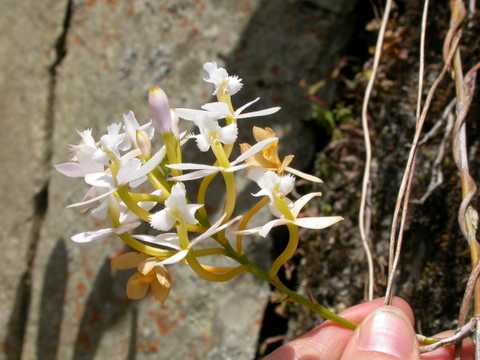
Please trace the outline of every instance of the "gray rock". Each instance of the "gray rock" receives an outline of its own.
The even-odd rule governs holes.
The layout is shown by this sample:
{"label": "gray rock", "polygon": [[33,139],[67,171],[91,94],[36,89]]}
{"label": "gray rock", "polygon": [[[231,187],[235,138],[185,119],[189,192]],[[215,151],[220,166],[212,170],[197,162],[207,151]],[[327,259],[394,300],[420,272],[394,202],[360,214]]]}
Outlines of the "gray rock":
{"label": "gray rock", "polygon": [[0,120],[2,127],[0,162],[2,171],[0,176],[1,198],[0,216],[2,225],[0,229],[0,262],[2,266],[0,275],[0,359],[19,359],[28,305],[30,297],[31,264],[37,244],[39,230],[43,221],[46,195],[45,191],[48,130],[46,116],[48,114],[50,81],[49,66],[54,60],[53,43],[60,32],[64,4],[58,1],[48,0],[41,3],[10,0],[0,2],[0,30],[3,35],[0,39]]}

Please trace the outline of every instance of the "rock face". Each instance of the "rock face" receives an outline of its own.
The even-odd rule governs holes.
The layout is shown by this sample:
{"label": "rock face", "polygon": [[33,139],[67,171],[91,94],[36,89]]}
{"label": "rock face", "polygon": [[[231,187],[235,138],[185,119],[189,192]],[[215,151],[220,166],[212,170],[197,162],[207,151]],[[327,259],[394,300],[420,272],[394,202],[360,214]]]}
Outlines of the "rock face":
{"label": "rock face", "polygon": [[[257,96],[262,96],[262,106],[282,105],[282,114],[267,120],[246,122],[241,136],[251,141],[250,124],[271,125],[284,139],[283,153],[297,153],[295,167],[301,168],[310,164],[314,151],[314,134],[305,130],[302,120],[308,117],[309,108],[307,98],[300,84],[311,77],[325,77],[336,63],[336,55],[350,34],[333,37],[323,35],[339,17],[336,8],[324,7],[326,1],[190,0],[137,1],[93,0],[33,2],[27,6],[18,1],[6,0],[1,3],[0,30],[12,35],[0,38],[0,71],[2,91],[0,114],[9,136],[2,138],[1,163],[5,168],[0,179],[5,206],[0,209],[3,223],[0,240],[6,249],[0,253],[2,265],[0,291],[2,327],[0,331],[0,359],[191,359],[253,359],[264,309],[269,293],[268,286],[246,275],[225,285],[202,282],[187,268],[177,267],[173,274],[175,281],[171,296],[163,307],[150,299],[131,303],[125,296],[126,274],[110,274],[109,257],[124,248],[115,239],[83,246],[70,243],[69,236],[92,226],[75,211],[65,209],[66,205],[80,199],[86,189],[77,182],[53,173],[52,164],[67,160],[67,145],[79,141],[74,130],[92,127],[96,135],[108,124],[121,119],[121,114],[132,109],[142,121],[147,118],[146,93],[149,87],[160,84],[170,95],[172,106],[195,107],[210,100],[211,90],[202,80],[202,63],[214,59],[244,78],[246,86],[235,100],[240,104]],[[259,262],[267,266],[269,243],[256,240],[250,248]],[[250,188],[241,193],[240,207],[248,206]]]}
{"label": "rock face", "polygon": [[29,3],[12,0],[1,1],[0,8],[1,14],[0,29],[4,35],[0,39],[0,115],[3,135],[1,140],[0,163],[2,169],[0,179],[2,205],[0,209],[1,226],[0,231],[0,262],[2,266],[0,275],[0,359],[19,359],[24,330],[25,319],[30,297],[29,285],[31,278],[31,265],[34,251],[38,244],[38,233],[43,221],[46,199],[46,164],[48,160],[48,149],[46,145],[49,136],[48,132],[50,81],[49,66],[53,63],[55,54],[53,46],[58,35],[61,31],[62,16],[64,12],[64,4],[55,0]]}

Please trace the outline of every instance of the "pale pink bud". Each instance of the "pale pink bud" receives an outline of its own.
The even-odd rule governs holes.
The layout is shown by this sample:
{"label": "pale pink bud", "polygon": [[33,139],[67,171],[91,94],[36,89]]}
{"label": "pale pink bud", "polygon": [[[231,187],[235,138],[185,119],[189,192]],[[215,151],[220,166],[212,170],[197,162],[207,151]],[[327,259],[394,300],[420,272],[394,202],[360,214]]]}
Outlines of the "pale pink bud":
{"label": "pale pink bud", "polygon": [[148,100],[152,117],[153,125],[161,134],[171,132],[172,130],[172,122],[171,113],[169,105],[168,98],[164,91],[158,87],[152,87],[149,91]]}

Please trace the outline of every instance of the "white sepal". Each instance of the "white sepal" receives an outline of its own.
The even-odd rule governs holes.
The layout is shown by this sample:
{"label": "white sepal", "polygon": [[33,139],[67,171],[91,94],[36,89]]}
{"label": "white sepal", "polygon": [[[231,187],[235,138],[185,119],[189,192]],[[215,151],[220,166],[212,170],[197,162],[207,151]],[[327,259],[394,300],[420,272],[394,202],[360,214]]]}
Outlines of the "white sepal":
{"label": "white sepal", "polygon": [[309,217],[299,218],[294,221],[294,225],[295,224],[300,227],[317,230],[326,228],[331,226],[338,222],[343,220],[343,218],[339,216],[329,216],[327,217]]}
{"label": "white sepal", "polygon": [[323,181],[319,178],[310,174],[306,173],[303,172],[293,168],[287,166],[285,169],[288,172],[294,175],[304,179],[311,182],[318,183],[323,183]]}
{"label": "white sepal", "polygon": [[105,198],[110,195],[114,193],[116,190],[117,189],[112,189],[108,191],[93,198],[91,198],[87,200],[76,203],[71,204],[66,207],[68,208],[72,208],[79,207],[93,203]]}
{"label": "white sepal", "polygon": [[321,196],[323,194],[320,192],[314,192],[305,195],[300,198],[294,202],[291,208],[291,212],[296,218],[305,205],[314,198],[317,197]]}
{"label": "white sepal", "polygon": [[282,108],[278,107],[272,107],[270,108],[269,108],[252,112],[240,114],[241,115],[235,116],[238,118],[236,119],[250,118],[254,117],[267,116],[273,114],[277,112]]}

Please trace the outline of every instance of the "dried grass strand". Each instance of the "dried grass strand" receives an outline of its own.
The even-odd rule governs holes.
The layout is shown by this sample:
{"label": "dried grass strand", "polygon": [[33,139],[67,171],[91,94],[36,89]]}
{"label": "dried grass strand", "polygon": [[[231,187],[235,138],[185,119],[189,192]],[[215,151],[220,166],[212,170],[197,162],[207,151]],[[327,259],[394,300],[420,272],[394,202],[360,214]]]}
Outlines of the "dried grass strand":
{"label": "dried grass strand", "polygon": [[[368,124],[368,107],[377,73],[382,53],[383,47],[384,37],[390,14],[393,0],[387,0],[378,35],[375,51],[372,72],[365,91],[362,107],[362,125],[365,147],[365,164],[362,183],[362,192],[358,218],[359,224],[359,229],[362,242],[367,261],[368,269],[368,300],[373,300],[375,279],[374,274],[374,266],[372,253],[369,242],[369,227],[370,222],[367,216],[370,216],[370,212],[366,209],[368,201],[370,197],[370,172],[372,156],[371,143]],[[366,225],[368,223],[368,229]]]}

